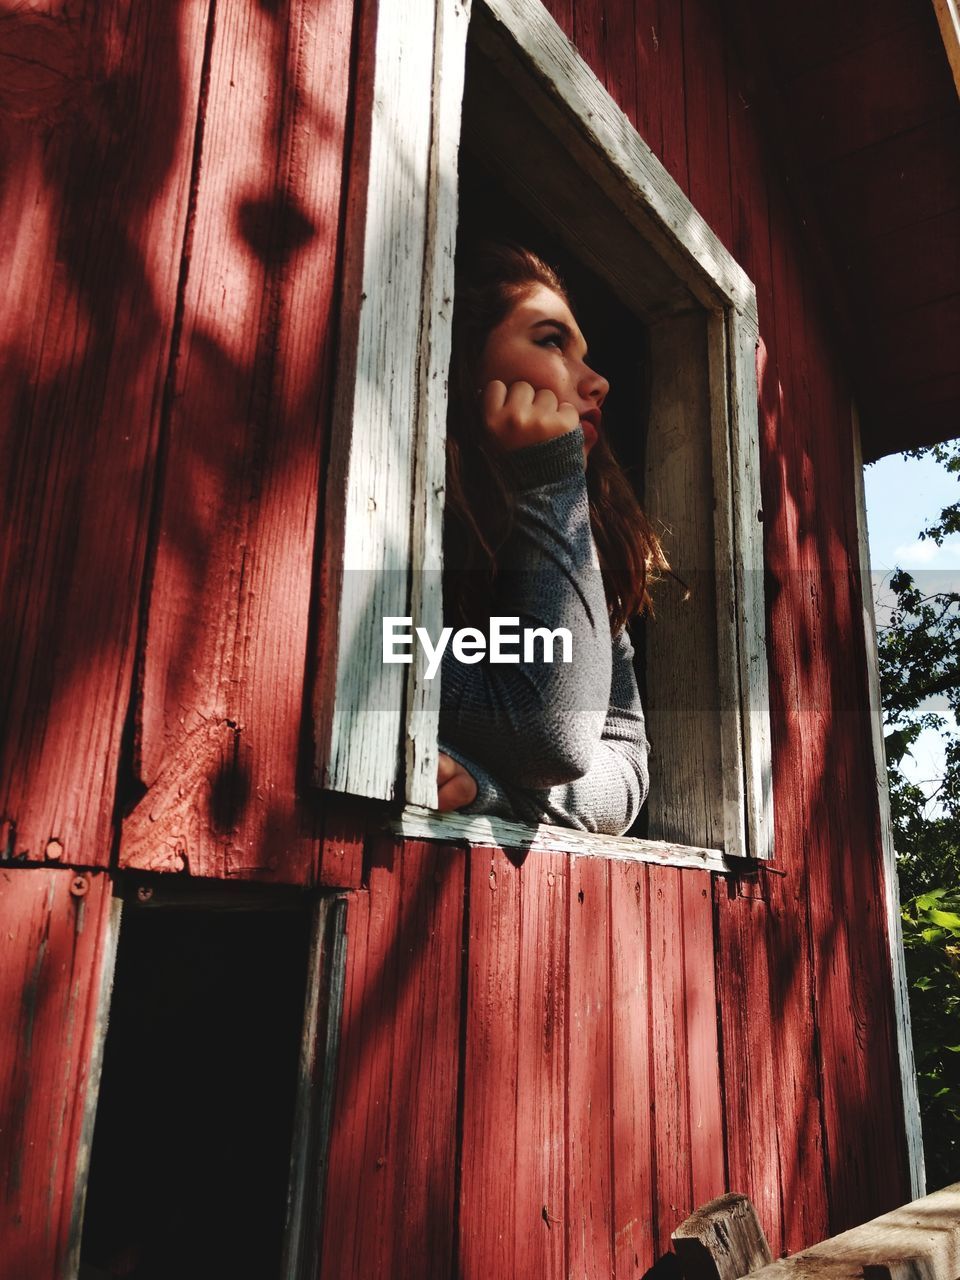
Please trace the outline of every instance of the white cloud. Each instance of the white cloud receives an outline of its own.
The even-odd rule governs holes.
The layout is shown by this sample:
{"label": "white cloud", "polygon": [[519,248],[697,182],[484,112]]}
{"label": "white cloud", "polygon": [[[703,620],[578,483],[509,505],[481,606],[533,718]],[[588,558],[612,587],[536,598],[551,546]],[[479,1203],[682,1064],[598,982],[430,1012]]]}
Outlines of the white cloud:
{"label": "white cloud", "polygon": [[896,565],[905,569],[938,567],[943,568],[960,563],[960,538],[950,537],[940,547],[931,539],[919,540],[896,547],[893,553],[893,560]]}

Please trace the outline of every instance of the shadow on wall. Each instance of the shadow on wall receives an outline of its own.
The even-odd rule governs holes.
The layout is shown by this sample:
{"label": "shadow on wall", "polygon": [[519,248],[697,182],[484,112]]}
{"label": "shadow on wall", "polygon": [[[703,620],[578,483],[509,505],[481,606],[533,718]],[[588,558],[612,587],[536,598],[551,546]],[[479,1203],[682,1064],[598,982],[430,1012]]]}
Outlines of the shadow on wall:
{"label": "shadow on wall", "polygon": [[[6,556],[0,568],[8,608],[0,702],[8,732],[1,804],[14,857],[41,858],[53,831],[68,862],[105,862],[113,840],[114,787],[119,773],[121,810],[169,773],[195,788],[169,819],[190,832],[195,870],[284,876],[284,858],[300,859],[289,878],[307,878],[301,845],[314,820],[296,807],[324,418],[328,407],[352,7],[340,3],[220,6],[169,2],[132,8],[120,3],[42,14],[16,7],[0,14],[0,47],[12,72],[0,90],[0,136],[5,162],[0,204],[9,302],[2,339]],[[175,857],[157,830],[154,857]]]}
{"label": "shadow on wall", "polygon": [[[40,857],[51,834],[64,839],[66,859],[104,859],[113,842],[114,780],[120,775],[122,804],[169,779],[158,858],[176,857],[168,842],[186,826],[191,871],[285,877],[312,834],[312,815],[295,801],[302,737],[324,419],[328,398],[346,89],[335,111],[324,96],[323,26],[310,65],[296,40],[308,8],[249,4],[213,7],[170,2],[143,6],[101,5],[52,15],[11,8],[0,14],[0,48],[14,53],[0,93],[3,159],[0,242],[8,246],[0,468],[6,491],[1,589],[7,603],[0,716],[8,727],[1,812],[16,823],[14,853]],[[848,482],[850,462],[842,400],[816,403],[781,334],[781,358],[763,370],[765,528],[777,562],[797,568],[768,576],[777,815],[791,814],[788,840],[778,831],[778,858],[794,880],[802,937],[770,919],[762,941],[775,981],[768,1006],[775,1055],[785,1009],[797,995],[811,1010],[805,1081],[830,1158],[833,1228],[876,1212],[887,1151],[874,1118],[898,1110],[888,1074],[869,1065],[895,1062],[889,1013],[867,997],[887,982],[882,920],[858,918],[853,903],[880,903],[876,832],[856,804],[874,770],[862,717],[843,711],[864,679]],[[396,1011],[431,995],[420,961],[430,938],[437,882],[411,883],[395,938],[380,958],[371,956],[356,1020],[359,1071],[392,1032]],[[787,1150],[779,1154],[782,1202],[796,1202],[808,1184]],[[446,1182],[433,1188],[410,1232],[451,1212]],[[392,1059],[392,1097],[411,1075],[417,1046],[411,1043]],[[794,342],[830,369],[813,325]],[[390,224],[403,210],[386,210],[379,258],[391,270]],[[132,686],[135,693],[127,758],[119,754]],[[333,25],[340,9],[330,3],[316,15]],[[277,86],[265,99],[249,90],[252,82]]]}

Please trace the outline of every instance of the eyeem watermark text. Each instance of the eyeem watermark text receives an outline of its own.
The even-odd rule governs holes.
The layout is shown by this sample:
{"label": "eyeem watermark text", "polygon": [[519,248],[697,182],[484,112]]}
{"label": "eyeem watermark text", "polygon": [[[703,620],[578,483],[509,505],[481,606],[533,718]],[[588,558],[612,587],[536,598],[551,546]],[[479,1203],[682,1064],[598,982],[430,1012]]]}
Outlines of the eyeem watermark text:
{"label": "eyeem watermark text", "polygon": [[572,636],[569,630],[561,627],[551,631],[544,627],[519,629],[519,617],[492,616],[489,621],[489,637],[477,628],[467,627],[454,631],[452,627],[444,627],[435,646],[426,628],[418,626],[411,632],[412,617],[386,616],[383,620],[383,663],[408,663],[413,661],[414,634],[427,658],[426,679],[432,679],[439,668],[445,651],[452,638],[452,653],[458,661],[467,664],[478,663],[488,656],[491,663],[518,664],[522,658],[525,663],[537,661],[536,642],[540,640],[540,660],[549,663],[554,662],[554,645],[559,638],[561,646],[561,662],[572,663]]}

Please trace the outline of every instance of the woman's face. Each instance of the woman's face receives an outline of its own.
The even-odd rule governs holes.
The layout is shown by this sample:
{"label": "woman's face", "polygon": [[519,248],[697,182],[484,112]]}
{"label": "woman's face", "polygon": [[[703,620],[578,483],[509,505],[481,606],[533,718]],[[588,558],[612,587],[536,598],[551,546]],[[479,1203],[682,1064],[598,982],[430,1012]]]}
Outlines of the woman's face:
{"label": "woman's face", "polygon": [[490,332],[481,355],[479,379],[482,388],[494,380],[501,380],[509,388],[516,382],[527,382],[536,390],[548,389],[556,395],[558,403],[571,403],[579,414],[584,433],[584,453],[589,453],[597,439],[601,423],[601,407],[609,389],[609,383],[586,363],[587,344],[567,304],[561,295],[543,284],[534,284],[523,293],[499,325]]}

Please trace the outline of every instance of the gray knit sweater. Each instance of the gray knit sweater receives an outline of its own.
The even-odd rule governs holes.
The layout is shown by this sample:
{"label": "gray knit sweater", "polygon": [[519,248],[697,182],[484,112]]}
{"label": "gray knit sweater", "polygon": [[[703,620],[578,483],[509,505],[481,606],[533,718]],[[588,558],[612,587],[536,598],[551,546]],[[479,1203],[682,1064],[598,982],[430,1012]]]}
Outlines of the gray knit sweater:
{"label": "gray knit sweater", "polygon": [[579,425],[573,432],[511,452],[506,459],[508,479],[516,494],[515,525],[504,552],[492,615],[519,617],[519,627],[567,628],[572,634],[572,662],[540,660],[515,664],[460,663],[449,646],[443,656],[439,747],[473,774],[479,788],[475,800],[459,812],[492,815],[532,824],[545,822],[592,832],[621,834],[632,825],[646,797],[648,744],[627,631],[612,638],[603,585],[590,525],[583,457],[583,432]]}

